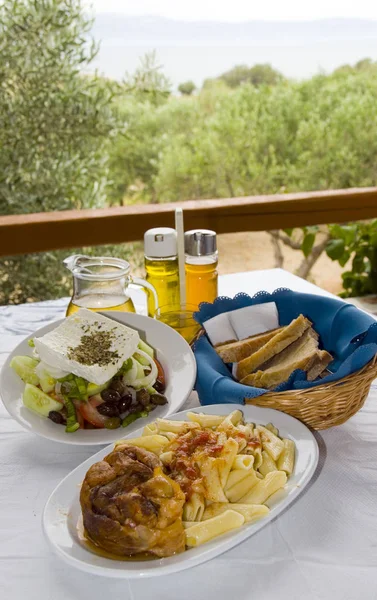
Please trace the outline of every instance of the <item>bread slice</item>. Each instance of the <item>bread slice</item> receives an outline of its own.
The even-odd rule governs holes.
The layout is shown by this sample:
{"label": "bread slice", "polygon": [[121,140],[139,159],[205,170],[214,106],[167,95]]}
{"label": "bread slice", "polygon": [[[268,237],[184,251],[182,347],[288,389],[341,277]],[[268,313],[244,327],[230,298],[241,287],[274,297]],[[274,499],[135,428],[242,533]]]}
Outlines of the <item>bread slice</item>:
{"label": "bread slice", "polygon": [[294,370],[299,369],[306,371],[310,370],[317,360],[318,348],[318,337],[311,328],[303,333],[303,335],[278,355],[273,357],[271,360],[264,364],[264,370],[259,370],[255,373],[249,374],[242,379],[241,383],[261,388],[272,389],[287,380]]}
{"label": "bread slice", "polygon": [[307,381],[313,381],[323,373],[327,368],[327,367],[333,359],[331,354],[324,350],[319,350],[317,353],[316,358],[312,366],[307,372]]}
{"label": "bread slice", "polygon": [[238,362],[248,357],[261,348],[280,331],[284,328],[276,329],[252,336],[243,340],[235,341],[237,342],[223,344],[215,347],[216,351],[225,363],[229,363]]}
{"label": "bread slice", "polygon": [[288,326],[284,327],[261,348],[249,356],[238,363],[236,371],[237,380],[241,380],[258,369],[262,365],[289,346],[301,337],[305,331],[311,327],[311,322],[302,315],[293,320]]}

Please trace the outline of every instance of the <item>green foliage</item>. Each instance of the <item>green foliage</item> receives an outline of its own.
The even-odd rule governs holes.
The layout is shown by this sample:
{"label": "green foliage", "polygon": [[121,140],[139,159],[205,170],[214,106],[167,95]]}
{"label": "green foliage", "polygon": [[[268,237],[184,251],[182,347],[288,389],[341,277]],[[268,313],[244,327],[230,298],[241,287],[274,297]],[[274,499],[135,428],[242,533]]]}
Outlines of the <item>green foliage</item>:
{"label": "green foliage", "polygon": [[113,94],[112,86],[105,85],[94,76],[84,76],[79,72],[88,65],[97,52],[96,45],[86,43],[85,36],[93,23],[83,13],[80,0],[46,0],[42,2],[29,0],[8,0],[0,5],[0,120],[0,214],[23,213],[78,207],[95,207],[104,205],[107,180],[106,147],[115,125],[110,105]]}
{"label": "green foliage", "polygon": [[62,263],[63,259],[72,254],[80,253],[92,256],[117,256],[129,261],[133,270],[141,271],[143,257],[142,244],[124,244],[116,246],[102,246],[26,255],[15,258],[4,258],[0,264],[0,304],[15,304],[43,300],[48,300],[70,295],[72,291],[72,276]]}
{"label": "green foliage", "polygon": [[190,95],[195,91],[196,87],[193,81],[188,81],[181,83],[178,87],[178,91],[183,95]]}
{"label": "green foliage", "polygon": [[343,273],[342,277],[344,290],[343,297],[356,296],[360,296],[377,293],[377,220],[371,222],[361,223],[342,226],[340,225],[333,225],[329,227],[332,238],[329,242],[326,251],[329,257],[333,260],[337,260],[342,267],[352,258],[351,269]]}
{"label": "green foliage", "polygon": [[230,70],[217,77],[226,83],[231,88],[235,88],[245,83],[249,83],[255,86],[266,85],[275,85],[283,80],[283,77],[281,73],[268,64],[257,64],[249,68],[247,65],[237,65]]}
{"label": "green foliage", "polygon": [[[0,5],[0,118],[0,214],[12,214],[104,206],[108,181],[107,150],[110,140],[116,129],[116,116],[111,103],[118,86],[94,76],[80,74],[96,55],[97,47],[85,39],[93,21],[86,17],[80,0],[8,0]],[[23,301],[29,298],[55,297],[65,289],[58,267],[60,254],[50,253],[44,256],[7,258],[0,261],[1,302]]]}
{"label": "green foliage", "polygon": [[[0,214],[16,214],[141,202],[156,202],[377,185],[377,179],[377,65],[368,59],[351,66],[344,66],[329,76],[319,75],[303,82],[287,81],[269,65],[238,66],[214,80],[208,80],[197,95],[188,94],[187,81],[180,97],[170,97],[170,85],[152,55],[147,57],[134,74],[120,84],[92,75],[85,75],[98,48],[87,40],[91,22],[83,9],[84,0],[8,0],[0,4]],[[70,280],[60,261],[72,251],[3,259],[0,263],[0,303],[52,298],[69,292]],[[346,294],[367,293],[377,286],[377,228],[375,224],[333,226],[326,253],[343,266],[352,258],[352,269],[343,276]],[[126,258],[134,252],[140,257],[140,246],[83,249],[85,253],[120,254]],[[305,228],[300,249],[308,257],[314,246],[317,228]]]}
{"label": "green foliage", "polygon": [[301,248],[304,255],[307,258],[310,254],[313,248],[315,241],[316,235],[320,229],[316,226],[310,227],[304,227],[303,229],[304,235]]}

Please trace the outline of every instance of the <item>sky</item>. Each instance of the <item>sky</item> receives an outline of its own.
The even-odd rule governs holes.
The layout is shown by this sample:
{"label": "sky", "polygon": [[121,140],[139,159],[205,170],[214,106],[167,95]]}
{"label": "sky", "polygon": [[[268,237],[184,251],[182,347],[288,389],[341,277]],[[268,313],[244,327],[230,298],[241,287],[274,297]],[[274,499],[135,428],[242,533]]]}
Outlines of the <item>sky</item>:
{"label": "sky", "polygon": [[317,0],[310,2],[302,0],[240,0],[136,0],[86,0],[94,6],[95,12],[115,12],[130,16],[156,15],[185,20],[204,20],[225,21],[229,22],[251,20],[307,20],[336,17],[377,19],[377,0]]}

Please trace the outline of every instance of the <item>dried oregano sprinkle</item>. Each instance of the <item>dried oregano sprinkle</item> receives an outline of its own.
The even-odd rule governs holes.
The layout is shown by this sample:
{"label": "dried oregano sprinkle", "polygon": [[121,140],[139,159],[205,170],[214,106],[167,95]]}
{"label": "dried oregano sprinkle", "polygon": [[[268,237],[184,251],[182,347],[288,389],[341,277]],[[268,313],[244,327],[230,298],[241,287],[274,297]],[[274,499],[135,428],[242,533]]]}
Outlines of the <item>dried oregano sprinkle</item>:
{"label": "dried oregano sprinkle", "polygon": [[82,336],[79,345],[75,347],[70,347],[67,354],[69,359],[74,360],[82,364],[89,365],[94,365],[105,366],[111,363],[115,364],[120,357],[117,351],[111,351],[112,342],[115,336],[112,331],[94,331]]}

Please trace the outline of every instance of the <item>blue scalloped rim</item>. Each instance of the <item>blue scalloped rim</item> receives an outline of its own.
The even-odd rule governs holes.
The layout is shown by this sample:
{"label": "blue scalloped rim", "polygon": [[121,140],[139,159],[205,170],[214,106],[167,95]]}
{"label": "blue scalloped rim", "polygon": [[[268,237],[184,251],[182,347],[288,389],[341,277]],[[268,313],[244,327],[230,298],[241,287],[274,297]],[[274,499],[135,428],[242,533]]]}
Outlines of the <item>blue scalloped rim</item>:
{"label": "blue scalloped rim", "polygon": [[[260,291],[253,296],[240,292],[233,298],[221,296],[212,303],[202,302],[193,317],[202,325],[209,319],[222,313],[252,305],[270,302],[276,302],[278,308],[280,325],[286,325],[301,313],[308,317],[313,323],[326,350],[332,353],[334,360],[331,364],[332,373],[323,379],[312,382],[306,381],[306,374],[302,371],[295,371],[286,382],[277,387],[275,391],[309,388],[340,379],[358,370],[367,364],[377,352],[377,324],[374,318],[354,306],[339,299],[323,296],[294,292],[287,288],[279,288],[272,292]],[[240,400],[240,393],[244,397],[258,396],[269,391],[242,385],[235,381],[209,342],[208,338],[205,336],[198,339],[193,348],[197,359],[198,371],[196,387],[202,404],[221,402],[234,402]]]}

